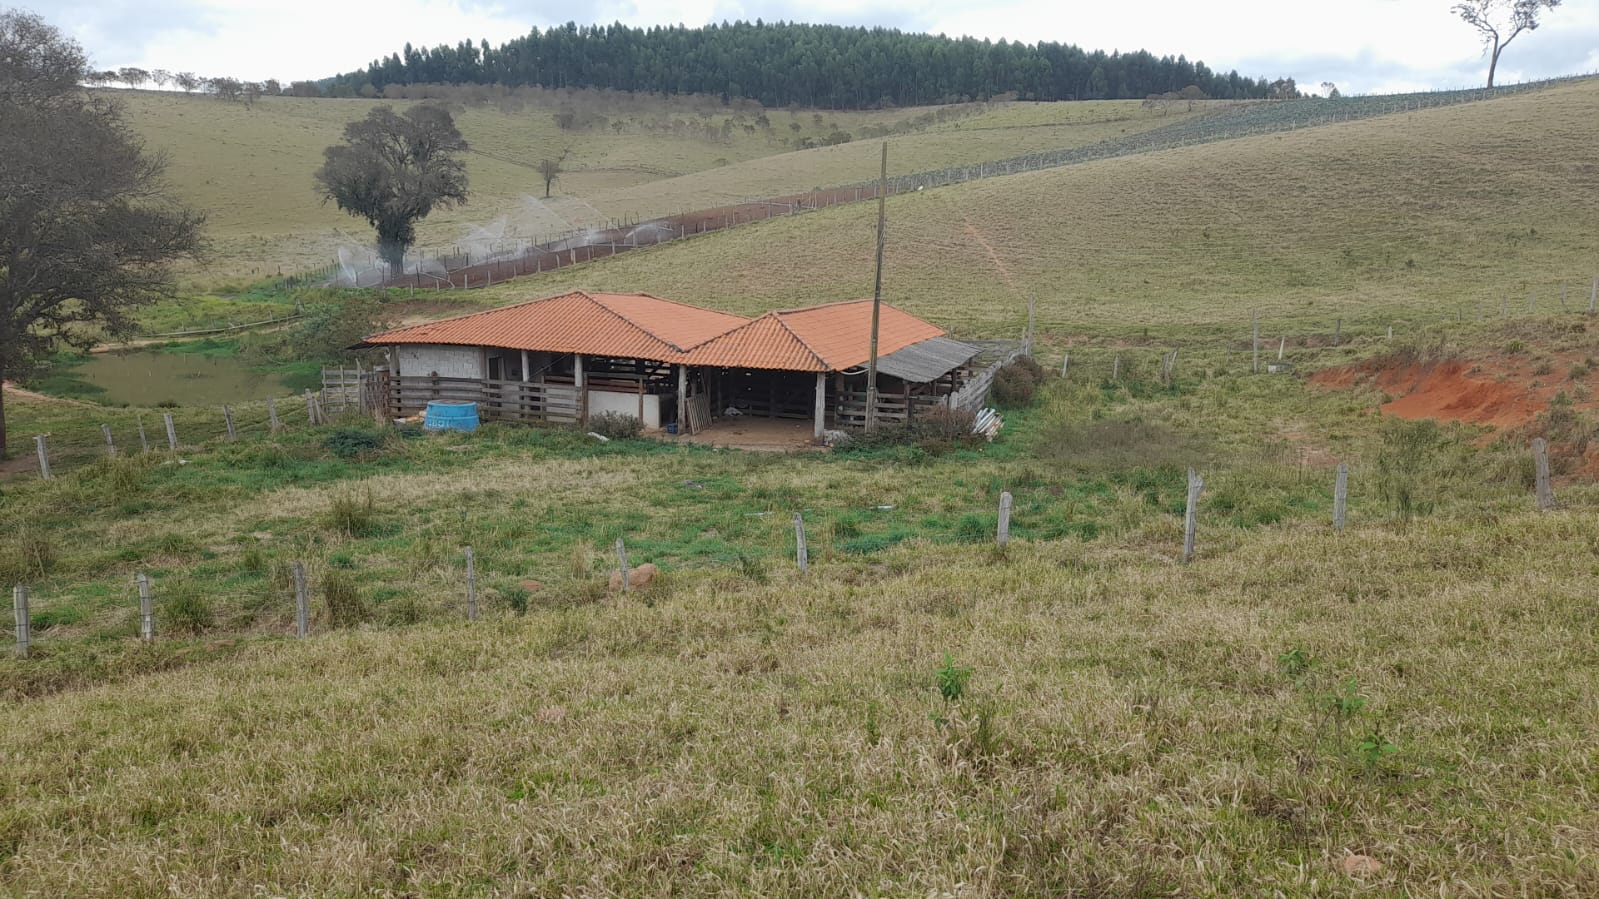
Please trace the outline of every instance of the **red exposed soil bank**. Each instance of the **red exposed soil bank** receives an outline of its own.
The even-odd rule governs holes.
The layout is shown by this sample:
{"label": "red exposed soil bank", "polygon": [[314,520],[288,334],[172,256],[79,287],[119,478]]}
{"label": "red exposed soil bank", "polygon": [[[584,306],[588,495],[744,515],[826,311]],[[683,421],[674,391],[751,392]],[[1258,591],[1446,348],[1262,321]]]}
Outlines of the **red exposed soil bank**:
{"label": "red exposed soil bank", "polygon": [[[1573,381],[1570,360],[1554,360],[1552,369],[1542,374],[1533,373],[1531,361],[1493,359],[1468,362],[1453,360],[1426,365],[1387,366],[1371,364],[1326,369],[1312,374],[1310,382],[1330,387],[1345,388],[1370,382],[1395,398],[1382,406],[1382,412],[1408,419],[1428,418],[1485,425],[1503,429],[1526,425],[1547,409],[1555,394],[1588,380],[1586,374]],[[1594,402],[1577,403],[1582,408],[1595,408]]]}

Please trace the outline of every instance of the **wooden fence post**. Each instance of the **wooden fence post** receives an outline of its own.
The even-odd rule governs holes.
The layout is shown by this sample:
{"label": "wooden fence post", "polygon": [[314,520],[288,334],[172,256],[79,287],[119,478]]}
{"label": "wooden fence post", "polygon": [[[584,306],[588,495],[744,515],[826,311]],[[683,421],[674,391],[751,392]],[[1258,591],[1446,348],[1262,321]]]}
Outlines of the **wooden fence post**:
{"label": "wooden fence post", "polygon": [[102,424],[102,430],[107,447],[107,455],[115,457],[117,453],[111,429],[109,424]]}
{"label": "wooden fence post", "polygon": [[35,439],[37,456],[42,479],[47,480],[52,478],[51,471],[49,465],[46,437],[43,435],[37,435]]}
{"label": "wooden fence post", "polygon": [[307,388],[304,392],[308,421],[310,425],[314,426],[318,424],[316,405],[311,391]]}
{"label": "wooden fence post", "polygon": [[142,413],[136,413],[137,426],[142,452],[148,452],[148,441],[142,419]]}
{"label": "wooden fence post", "polygon": [[1061,372],[1062,379],[1066,379],[1069,369],[1070,356],[1068,351],[1064,356]]}
{"label": "wooden fence post", "polygon": [[1186,564],[1191,561],[1194,553],[1197,524],[1198,503],[1204,484],[1203,478],[1197,475],[1193,469],[1189,469],[1188,478],[1183,553],[1182,561]]}
{"label": "wooden fence post", "polygon": [[136,581],[140,603],[140,637],[145,642],[151,642],[154,636],[153,629],[153,604],[150,581],[147,575],[139,572],[136,576]]}
{"label": "wooden fence post", "polygon": [[475,560],[472,546],[466,546],[464,550],[466,569],[467,608],[469,621],[477,621],[477,602],[475,568]]}
{"label": "wooden fence post", "polygon": [[1532,449],[1535,463],[1537,507],[1541,510],[1550,510],[1556,508],[1556,502],[1552,491],[1550,471],[1547,450],[1547,441],[1540,436],[1532,440]]}
{"label": "wooden fence post", "polygon": [[1119,368],[1120,356],[1118,353],[1114,358],[1113,362],[1112,383],[1119,383]]}
{"label": "wooden fence post", "polygon": [[1339,317],[1335,322],[1334,346],[1339,346],[1341,343],[1341,327],[1342,321]]}
{"label": "wooden fence post", "polygon": [[224,415],[227,432],[227,439],[231,442],[237,440],[237,435],[233,417],[230,408],[227,404],[222,404],[222,410]]}
{"label": "wooden fence post", "polygon": [[808,573],[808,552],[803,517],[802,513],[796,512],[794,516],[794,522],[796,542],[796,558],[798,570],[802,574]]}
{"label": "wooden fence post", "polygon": [[303,562],[297,561],[293,563],[292,570],[296,599],[296,637],[304,638],[308,635],[309,621],[309,604],[305,568]]}
{"label": "wooden fence post", "polygon": [[166,432],[169,444],[169,450],[174,452],[177,450],[178,444],[173,417],[171,413],[163,413],[163,418]]}
{"label": "wooden fence post", "polygon": [[1260,343],[1258,310],[1252,310],[1253,350],[1253,362],[1252,369],[1253,373],[1259,373],[1259,357]]}
{"label": "wooden fence post", "polygon": [[1010,520],[1013,501],[1012,493],[1005,491],[1000,496],[998,513],[997,536],[997,545],[1002,549],[1008,544],[1010,525]]}
{"label": "wooden fence post", "polygon": [[1336,468],[1333,523],[1335,530],[1341,532],[1345,527],[1348,483],[1348,468],[1347,463],[1340,462]]}
{"label": "wooden fence post", "polygon": [[1590,301],[1588,309],[1589,314],[1593,314],[1599,307],[1599,276],[1595,276],[1590,296]]}
{"label": "wooden fence post", "polygon": [[1277,360],[1280,362],[1284,360],[1285,347],[1286,343],[1286,336],[1280,338],[1279,350],[1277,356]]}
{"label": "wooden fence post", "polygon": [[630,571],[624,543],[622,538],[618,538],[615,542],[615,548],[619,564],[621,592],[626,593],[630,592]]}
{"label": "wooden fence post", "polygon": [[274,398],[269,397],[268,404],[270,433],[276,435],[279,431],[281,426],[278,416]]}
{"label": "wooden fence post", "polygon": [[31,620],[29,612],[28,593],[28,587],[19,584],[14,586],[14,602],[16,649],[17,655],[22,658],[27,658],[29,654],[31,641]]}

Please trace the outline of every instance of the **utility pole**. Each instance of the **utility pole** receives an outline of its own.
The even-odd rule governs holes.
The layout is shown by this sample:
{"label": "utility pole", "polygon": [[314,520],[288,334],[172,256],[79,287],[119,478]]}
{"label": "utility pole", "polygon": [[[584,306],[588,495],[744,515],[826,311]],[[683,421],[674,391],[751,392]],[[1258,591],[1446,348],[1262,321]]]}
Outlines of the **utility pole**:
{"label": "utility pole", "polygon": [[884,140],[882,147],[879,193],[879,203],[877,233],[876,270],[871,321],[870,346],[868,366],[865,429],[868,433],[875,432],[877,423],[877,377],[878,347],[883,261],[885,238],[888,144]]}

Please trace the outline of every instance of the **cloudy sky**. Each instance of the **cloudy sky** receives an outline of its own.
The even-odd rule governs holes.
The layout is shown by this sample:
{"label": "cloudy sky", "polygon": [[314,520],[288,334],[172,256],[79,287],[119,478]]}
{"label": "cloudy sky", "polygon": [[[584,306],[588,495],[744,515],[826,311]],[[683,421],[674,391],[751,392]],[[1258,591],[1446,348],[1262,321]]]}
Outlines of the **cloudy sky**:
{"label": "cloudy sky", "polygon": [[[1182,53],[1222,71],[1234,69],[1251,76],[1293,76],[1306,88],[1331,80],[1348,94],[1469,86],[1485,78],[1486,62],[1474,32],[1450,13],[1451,0],[1348,0],[1334,4],[1284,3],[1279,0],[1229,0],[1223,3],[1159,0],[1073,4],[1033,0],[792,0],[600,0],[583,8],[547,0],[76,0],[0,0],[39,13],[81,42],[98,68],[138,65],[257,80],[317,78],[357,68],[410,42],[419,46],[486,38],[495,45],[530,30],[566,22],[697,25],[741,18],[890,26],[906,30],[1015,40],[1072,42],[1088,50],[1147,49],[1159,55]],[[1502,56],[1499,83],[1599,69],[1599,0],[1565,0],[1536,32],[1521,35]]]}

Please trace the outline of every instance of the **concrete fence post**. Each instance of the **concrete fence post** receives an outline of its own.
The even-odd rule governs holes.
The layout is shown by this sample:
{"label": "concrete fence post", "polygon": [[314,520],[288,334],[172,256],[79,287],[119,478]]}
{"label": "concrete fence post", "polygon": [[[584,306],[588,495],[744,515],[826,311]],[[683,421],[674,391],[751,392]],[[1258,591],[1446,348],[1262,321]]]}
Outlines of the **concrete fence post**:
{"label": "concrete fence post", "polygon": [[17,655],[22,658],[27,658],[30,652],[31,642],[31,620],[29,610],[29,601],[28,588],[24,585],[19,584],[14,586],[14,605],[16,648]]}
{"label": "concrete fence post", "polygon": [[617,538],[615,542],[615,549],[618,560],[620,576],[620,586],[621,592],[626,593],[630,592],[630,569],[624,542],[622,538]]}
{"label": "concrete fence post", "polygon": [[306,573],[303,562],[297,561],[293,563],[292,570],[296,600],[296,613],[295,621],[297,638],[304,638],[308,635],[309,625],[309,602]]}
{"label": "concrete fence post", "polygon": [[1003,549],[1008,543],[1010,527],[1010,521],[1013,502],[1012,494],[1005,490],[1000,496],[998,513],[997,536],[997,545]]}
{"label": "concrete fence post", "polygon": [[1203,478],[1196,474],[1193,469],[1189,469],[1187,490],[1183,552],[1182,560],[1185,565],[1192,560],[1195,549],[1198,504],[1204,485]]}
{"label": "concrete fence post", "polygon": [[1336,468],[1334,502],[1334,511],[1333,522],[1335,530],[1340,532],[1345,528],[1348,482],[1348,468],[1347,463],[1340,462]]}
{"label": "concrete fence post", "polygon": [[1552,490],[1547,441],[1542,436],[1532,440],[1532,449],[1535,465],[1536,491],[1537,507],[1541,510],[1553,510],[1556,506],[1556,501]]}
{"label": "concrete fence post", "polygon": [[808,551],[803,517],[802,513],[796,512],[794,516],[794,523],[796,543],[796,560],[798,569],[801,574],[808,574]]}
{"label": "concrete fence post", "polygon": [[136,581],[140,604],[140,636],[142,641],[151,642],[154,636],[153,621],[153,601],[150,581],[147,575],[140,572],[136,577]]}

